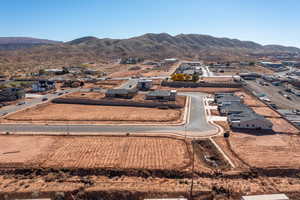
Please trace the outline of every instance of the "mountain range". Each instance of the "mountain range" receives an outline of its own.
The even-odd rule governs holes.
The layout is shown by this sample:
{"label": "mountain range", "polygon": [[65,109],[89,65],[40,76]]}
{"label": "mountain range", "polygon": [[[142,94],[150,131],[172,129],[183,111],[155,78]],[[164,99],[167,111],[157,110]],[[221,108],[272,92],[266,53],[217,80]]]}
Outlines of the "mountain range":
{"label": "mountain range", "polygon": [[242,41],[237,39],[223,38],[219,38],[207,35],[193,34],[181,34],[174,36],[164,33],[157,34],[149,33],[141,36],[124,39],[115,39],[105,38],[101,39],[94,37],[85,37],[66,42],[61,42],[48,40],[44,40],[32,38],[14,38],[4,37],[0,38],[0,66],[18,65],[21,66],[40,65],[45,66],[59,66],[71,64],[76,64],[86,62],[97,62],[105,60],[117,59],[124,57],[139,57],[153,59],[159,59],[171,57],[198,59],[212,61],[248,60],[253,58],[253,54],[276,54],[280,53],[295,54],[300,54],[300,49],[295,47],[289,47],[278,45],[263,45],[250,41]]}
{"label": "mountain range", "polygon": [[0,37],[0,50],[14,50],[28,48],[35,47],[33,46],[47,45],[60,43],[61,42],[49,40],[44,39],[40,39],[27,37]]}

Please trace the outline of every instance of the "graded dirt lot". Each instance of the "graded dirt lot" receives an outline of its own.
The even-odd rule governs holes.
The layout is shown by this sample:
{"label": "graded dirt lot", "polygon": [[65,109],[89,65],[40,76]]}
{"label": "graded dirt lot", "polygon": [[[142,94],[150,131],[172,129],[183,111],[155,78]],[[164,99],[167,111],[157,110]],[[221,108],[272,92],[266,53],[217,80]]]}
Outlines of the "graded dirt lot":
{"label": "graded dirt lot", "polygon": [[[146,100],[145,98],[145,94],[138,94],[134,96],[134,97],[130,99],[114,98],[105,97],[105,95],[104,93],[96,92],[75,92],[64,96],[64,98],[68,98],[73,99],[71,98],[82,99],[103,100],[114,101],[118,101],[118,102],[122,101],[137,102],[143,102],[147,103],[152,102],[161,102],[158,100]],[[177,95],[176,100],[175,102],[170,102],[182,107],[184,107],[186,102],[186,96],[183,96]],[[169,102],[166,102],[166,104],[169,103]]]}
{"label": "graded dirt lot", "polygon": [[84,88],[96,88],[109,89],[118,87],[124,83],[126,81],[122,80],[106,80],[102,81],[99,81],[95,83],[86,83],[84,86]]}
{"label": "graded dirt lot", "polygon": [[[19,146],[23,146],[15,155],[9,154],[12,158],[6,157],[11,163],[10,167],[22,167],[17,169],[1,167],[0,172],[0,199],[4,199],[4,195],[15,198],[44,197],[52,196],[59,190],[67,197],[78,199],[85,197],[91,197],[100,196],[106,199],[116,200],[121,199],[136,199],[189,196],[192,176],[194,186],[193,193],[198,200],[217,199],[227,200],[240,199],[240,195],[251,194],[274,193],[279,191],[288,195],[293,200],[299,199],[300,180],[298,176],[299,170],[299,138],[294,136],[289,138],[284,135],[254,136],[235,133],[230,136],[230,143],[236,155],[226,151],[225,152],[236,165],[235,169],[215,170],[207,170],[203,165],[203,158],[199,158],[198,149],[195,153],[195,174],[190,173],[192,168],[191,159],[190,142],[173,138],[123,137],[107,137],[41,136],[0,136],[0,151],[2,155],[6,148],[3,144],[17,147],[9,150],[15,151]],[[258,168],[254,171],[242,165],[237,165],[240,161],[235,156],[237,155],[252,166],[262,167],[262,169]],[[18,159],[31,165],[17,166],[13,165]],[[218,137],[217,142],[226,146],[223,137]],[[21,160],[26,156],[29,160]],[[199,141],[196,145],[203,145]],[[211,148],[204,143],[204,147]],[[0,162],[6,162],[3,158]]]}
{"label": "graded dirt lot", "polygon": [[202,80],[209,83],[232,83],[234,79],[231,77],[204,77],[200,80]]}
{"label": "graded dirt lot", "polygon": [[231,134],[227,141],[230,143],[226,143],[223,137],[215,137],[214,139],[223,150],[237,166],[243,168],[248,167],[269,168],[273,167],[277,168],[282,167],[282,168],[297,169],[300,167],[300,136],[298,130],[283,119],[279,118],[266,118],[272,121],[273,125],[273,130],[279,133],[272,133],[264,131],[260,131],[254,130],[246,132],[231,130],[230,129],[227,122],[215,122],[226,130],[230,130]]}
{"label": "graded dirt lot", "polygon": [[48,167],[92,168],[137,168],[160,169],[176,169],[184,167],[189,163],[189,159],[185,143],[179,140],[164,138],[152,138],[138,137],[134,138],[122,137],[100,137],[98,138],[88,137],[82,138],[66,138],[58,141],[55,150],[51,153],[43,164],[43,166]]}
{"label": "graded dirt lot", "polygon": [[44,136],[38,137],[22,137],[0,136],[0,166],[6,166],[15,165],[20,166],[29,165],[38,157],[46,152],[51,148],[49,148],[54,141],[56,141],[55,138],[51,137],[42,137]]}
{"label": "graded dirt lot", "polygon": [[44,122],[80,122],[88,123],[111,122],[113,121],[120,122],[177,122],[181,120],[182,113],[180,109],[167,109],[150,108],[134,107],[112,106],[87,105],[67,104],[62,104],[46,103],[6,116],[4,121],[7,120],[11,122],[15,121]]}
{"label": "graded dirt lot", "polygon": [[251,107],[265,107],[266,105],[260,101],[260,100],[253,96],[243,91],[239,92],[235,92],[235,95],[239,96],[243,99],[244,103],[245,104]]}
{"label": "graded dirt lot", "polygon": [[266,118],[269,120],[273,123],[273,131],[280,133],[289,134],[298,134],[300,133],[298,129],[296,128],[290,123],[286,120],[282,118]]}
{"label": "graded dirt lot", "polygon": [[269,135],[255,135],[244,133],[234,132],[229,139],[231,146],[232,150],[243,160],[249,165],[253,167],[258,167],[262,168],[269,167],[276,167],[289,168],[296,169],[300,167],[300,137],[297,135],[275,134]]}
{"label": "graded dirt lot", "polygon": [[31,136],[0,136],[0,164],[14,166],[16,163],[18,168],[21,164],[29,166],[36,166],[56,168],[134,168],[157,169],[181,169],[189,165],[190,159],[185,142],[181,140],[168,138],[132,137],[87,137]]}
{"label": "graded dirt lot", "polygon": [[266,106],[264,107],[251,107],[255,112],[263,116],[268,117],[274,117],[278,118],[281,117],[280,114],[279,114],[270,108]]}

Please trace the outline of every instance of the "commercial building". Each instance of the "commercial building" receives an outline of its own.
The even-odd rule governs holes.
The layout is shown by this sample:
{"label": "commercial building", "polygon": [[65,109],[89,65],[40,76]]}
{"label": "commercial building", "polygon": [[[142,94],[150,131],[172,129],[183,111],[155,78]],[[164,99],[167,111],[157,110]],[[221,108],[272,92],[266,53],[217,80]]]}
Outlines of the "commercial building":
{"label": "commercial building", "polygon": [[175,101],[176,99],[177,91],[175,90],[154,90],[156,91],[152,91],[146,94],[146,100],[158,100],[171,101]]}

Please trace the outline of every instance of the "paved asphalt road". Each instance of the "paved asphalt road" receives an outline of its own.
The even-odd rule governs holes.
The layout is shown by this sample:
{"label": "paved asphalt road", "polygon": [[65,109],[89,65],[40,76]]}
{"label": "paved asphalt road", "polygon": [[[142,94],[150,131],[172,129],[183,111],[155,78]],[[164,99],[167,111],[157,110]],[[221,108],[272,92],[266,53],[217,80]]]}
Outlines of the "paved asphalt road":
{"label": "paved asphalt road", "polygon": [[75,88],[71,89],[66,89],[62,91],[57,91],[57,93],[53,94],[50,93],[43,95],[37,98],[27,99],[25,99],[18,102],[25,102],[25,104],[19,105],[12,105],[6,106],[0,109],[0,116],[21,110],[27,108],[34,106],[41,103],[45,102],[47,101],[42,101],[43,98],[47,98],[48,100],[49,101],[53,99],[58,97],[59,96],[58,93],[68,93],[75,92],[80,90],[80,88]]}
{"label": "paved asphalt road", "polygon": [[75,132],[88,133],[128,133],[144,133],[148,132],[165,133],[185,133],[185,129],[189,136],[206,136],[210,130],[211,131],[217,130],[215,129],[217,128],[207,123],[204,111],[203,100],[204,94],[198,93],[185,93],[183,94],[191,97],[191,104],[189,121],[186,125],[164,126],[142,125],[68,125],[5,125],[7,124],[0,125],[0,132],[37,132],[41,133],[45,132],[49,133],[54,132],[77,133]]}

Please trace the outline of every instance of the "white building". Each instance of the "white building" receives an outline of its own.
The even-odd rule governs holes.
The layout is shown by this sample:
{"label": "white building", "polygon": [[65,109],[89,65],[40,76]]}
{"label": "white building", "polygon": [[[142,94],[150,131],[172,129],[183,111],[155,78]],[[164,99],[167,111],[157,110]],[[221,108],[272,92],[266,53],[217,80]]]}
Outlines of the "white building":
{"label": "white building", "polygon": [[271,194],[267,195],[256,195],[246,196],[242,196],[241,200],[289,200],[289,198],[284,194]]}

